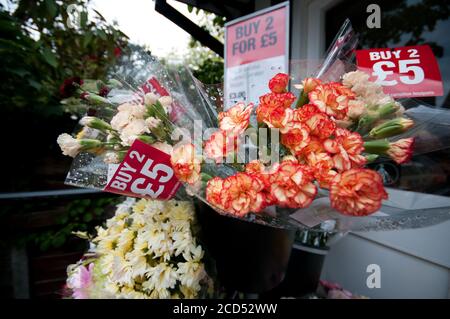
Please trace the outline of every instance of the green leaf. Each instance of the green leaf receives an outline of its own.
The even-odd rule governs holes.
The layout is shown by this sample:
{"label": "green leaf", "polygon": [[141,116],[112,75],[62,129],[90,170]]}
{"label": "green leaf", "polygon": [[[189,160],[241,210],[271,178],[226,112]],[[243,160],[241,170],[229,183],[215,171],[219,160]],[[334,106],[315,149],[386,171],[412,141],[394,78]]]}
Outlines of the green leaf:
{"label": "green leaf", "polygon": [[46,62],[50,65],[55,68],[58,66],[58,63],[56,55],[52,52],[50,48],[46,47],[43,50],[43,56]]}
{"label": "green leaf", "polygon": [[84,215],[83,219],[85,222],[89,222],[92,221],[93,217],[91,213],[88,213]]}
{"label": "green leaf", "polygon": [[62,235],[64,234],[60,234],[52,238],[52,246],[56,248],[63,246],[66,241],[66,236]]}
{"label": "green leaf", "polygon": [[88,14],[87,11],[82,11],[80,14],[80,24],[81,28],[85,28],[86,27],[86,23],[88,18]]}
{"label": "green leaf", "polygon": [[53,20],[57,13],[57,9],[58,9],[56,5],[54,0],[45,0],[45,4],[47,16],[49,21]]}

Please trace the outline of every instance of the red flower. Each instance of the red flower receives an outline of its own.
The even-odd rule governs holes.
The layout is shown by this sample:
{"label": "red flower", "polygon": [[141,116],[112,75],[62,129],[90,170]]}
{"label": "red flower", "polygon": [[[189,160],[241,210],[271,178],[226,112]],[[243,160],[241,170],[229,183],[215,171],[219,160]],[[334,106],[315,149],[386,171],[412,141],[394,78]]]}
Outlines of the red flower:
{"label": "red flower", "polygon": [[360,216],[367,216],[377,211],[381,206],[382,199],[388,199],[388,196],[384,189],[381,176],[375,171],[368,169],[351,169],[335,176],[331,184],[330,191],[330,199],[332,207],[345,215]]}
{"label": "red flower", "polygon": [[223,179],[219,177],[214,177],[207,182],[207,186],[205,192],[206,196],[206,200],[211,204],[215,206],[220,209],[224,210],[224,206],[222,203],[222,198],[221,196],[223,191],[226,191],[223,184]]}
{"label": "red flower", "polygon": [[259,97],[260,104],[264,105],[270,109],[276,108],[280,106],[285,107],[285,108],[290,107],[295,100],[296,98],[294,94],[290,92],[286,92],[288,93],[279,93],[281,94],[273,93],[268,93]]}
{"label": "red flower", "polygon": [[83,84],[83,80],[79,77],[72,77],[65,80],[64,81],[61,85],[59,90],[62,98],[67,98],[73,95],[79,87]]}
{"label": "red flower", "polygon": [[290,77],[286,74],[282,73],[277,73],[269,82],[269,89],[274,93],[282,93],[286,92],[286,88],[288,84],[289,78]]}
{"label": "red flower", "polygon": [[99,91],[99,95],[103,97],[106,97],[108,94],[110,90],[107,86],[103,86]]}
{"label": "red flower", "polygon": [[337,173],[337,172],[333,170],[333,161],[331,157],[326,153],[311,152],[306,156],[306,160],[309,166],[313,168],[313,173],[315,178],[319,183],[321,187],[325,188],[329,188],[331,182]]}
{"label": "red flower", "polygon": [[121,48],[119,47],[115,47],[113,51],[113,53],[116,58],[120,57],[120,56],[122,52]]}
{"label": "red flower", "polygon": [[264,120],[263,118],[263,122],[267,124],[269,128],[283,128],[292,120],[293,110],[289,108],[279,107],[276,108],[271,110],[267,113],[266,114]]}

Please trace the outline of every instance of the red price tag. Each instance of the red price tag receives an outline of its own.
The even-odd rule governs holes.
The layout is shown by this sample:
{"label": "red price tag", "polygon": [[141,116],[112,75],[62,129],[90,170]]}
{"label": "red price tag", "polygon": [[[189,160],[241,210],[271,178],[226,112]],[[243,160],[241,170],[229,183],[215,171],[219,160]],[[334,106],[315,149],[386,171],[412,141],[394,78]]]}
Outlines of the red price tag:
{"label": "red price tag", "polygon": [[146,197],[166,200],[172,198],[181,185],[175,175],[170,163],[170,155],[163,152],[143,142],[136,140],[131,147],[123,161],[120,164],[113,176],[105,188],[106,191],[134,197]]}
{"label": "red price tag", "polygon": [[410,97],[443,96],[443,86],[438,64],[436,59],[431,49],[428,45],[414,46],[402,47],[391,49],[387,48],[360,50],[356,51],[356,56],[358,69],[367,73],[371,76],[370,80],[374,81],[382,86],[384,92],[396,98]]}

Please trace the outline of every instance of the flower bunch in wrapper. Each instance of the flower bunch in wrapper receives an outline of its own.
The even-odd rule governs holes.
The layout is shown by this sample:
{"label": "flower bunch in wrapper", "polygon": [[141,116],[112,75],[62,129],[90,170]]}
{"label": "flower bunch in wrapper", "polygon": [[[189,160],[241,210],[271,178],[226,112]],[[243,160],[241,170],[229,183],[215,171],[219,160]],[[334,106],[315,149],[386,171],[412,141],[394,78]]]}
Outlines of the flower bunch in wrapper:
{"label": "flower bunch in wrapper", "polygon": [[[369,76],[359,70],[343,74],[341,82],[325,82],[318,78],[305,78],[296,88],[301,90],[298,98],[287,90],[289,79],[287,74],[277,74],[268,83],[270,92],[261,96],[257,105],[240,102],[217,116],[217,129],[201,144],[202,153],[193,141],[180,139],[182,129],[170,120],[174,102],[171,96],[146,93],[140,101],[125,102],[118,105],[116,113],[109,121],[89,116],[82,118],[80,122],[84,127],[75,138],[64,133],[57,140],[64,154],[74,157],[83,151],[102,157],[104,162],[109,164],[120,163],[136,139],[146,143],[170,155],[170,163],[177,178],[184,183],[190,193],[202,198],[219,211],[241,217],[251,213],[259,213],[272,206],[295,209],[308,207],[316,197],[319,188],[328,190],[332,207],[345,215],[364,216],[376,212],[387,197],[381,176],[364,166],[380,156],[388,157],[400,164],[407,162],[413,153],[413,138],[397,139],[397,135],[401,134],[413,126],[413,121],[403,116],[403,106],[382,92],[382,88],[369,80]],[[239,150],[251,124],[253,118],[259,129],[264,128],[279,132],[279,146],[274,139],[269,145],[258,145],[258,130],[249,143],[261,153],[264,147],[271,149],[280,148],[281,160],[269,163],[260,157],[243,164],[237,162]],[[230,169],[227,174],[221,174],[219,168],[225,166]]]}
{"label": "flower bunch in wrapper", "polygon": [[98,155],[104,158],[105,163],[120,163],[135,140],[137,139],[149,144],[167,153],[171,153],[172,147],[167,143],[170,139],[173,129],[168,117],[171,109],[172,100],[170,96],[159,96],[154,93],[147,93],[142,102],[132,101],[118,105],[116,112],[109,122],[100,118],[92,116],[85,116],[79,122],[83,127],[74,137],[66,133],[62,134],[58,137],[57,141],[64,155],[75,157],[82,152],[86,152]]}
{"label": "flower bunch in wrapper", "polygon": [[81,261],[68,267],[67,289],[70,297],[80,299],[107,298],[135,299],[160,298],[200,298],[210,296],[213,292],[213,282],[206,272],[203,261],[204,252],[201,246],[197,244],[194,230],[195,226],[195,213],[191,202],[170,200],[165,202],[145,199],[136,200],[129,198],[119,205],[114,217],[106,221],[106,227],[98,227],[96,237],[91,238],[91,250]]}
{"label": "flower bunch in wrapper", "polygon": [[[228,110],[219,114],[218,121],[219,130],[205,143],[205,156],[220,162],[235,148],[227,146],[234,143],[250,124],[250,115],[254,110],[259,127],[266,127],[279,130],[281,145],[290,153],[279,161],[268,166],[258,159],[244,165],[242,170],[234,175],[223,178],[215,177],[208,181],[206,189],[206,200],[217,208],[237,216],[243,216],[251,212],[260,212],[272,205],[291,208],[304,208],[309,206],[316,196],[318,188],[328,189],[331,203],[335,209],[346,215],[363,216],[373,213],[379,209],[383,199],[387,199],[381,176],[374,171],[364,167],[367,163],[380,155],[389,157],[400,164],[409,160],[413,151],[413,138],[399,139],[392,143],[386,138],[395,136],[411,128],[414,121],[402,117],[403,107],[381,91],[381,87],[369,81],[365,73],[356,71],[344,74],[342,82],[323,82],[317,78],[306,78],[297,88],[301,89],[300,97],[295,104],[296,96],[287,91],[289,78],[287,74],[278,74],[270,80],[269,85],[271,92],[261,96],[256,107],[239,103]],[[201,168],[194,165],[190,171],[192,176],[197,176]],[[179,161],[176,157],[173,164],[175,168]],[[186,172],[182,172],[182,177],[186,181]]]}

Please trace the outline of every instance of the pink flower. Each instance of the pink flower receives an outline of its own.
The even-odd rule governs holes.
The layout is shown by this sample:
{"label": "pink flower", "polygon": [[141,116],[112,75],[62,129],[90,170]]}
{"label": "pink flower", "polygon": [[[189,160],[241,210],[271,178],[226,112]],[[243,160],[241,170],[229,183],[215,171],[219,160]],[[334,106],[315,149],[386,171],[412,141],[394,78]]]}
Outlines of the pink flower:
{"label": "pink flower", "polygon": [[67,287],[72,290],[72,297],[76,299],[89,299],[89,290],[93,282],[92,275],[93,277],[93,271],[94,265],[92,262],[87,268],[83,265],[78,266],[72,275],[68,279],[67,283]]}

